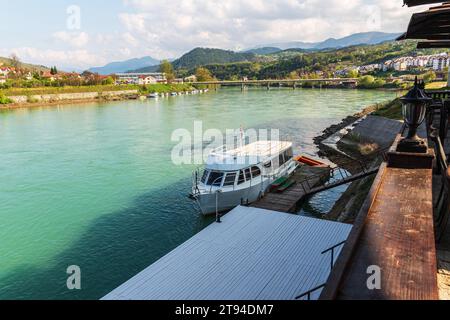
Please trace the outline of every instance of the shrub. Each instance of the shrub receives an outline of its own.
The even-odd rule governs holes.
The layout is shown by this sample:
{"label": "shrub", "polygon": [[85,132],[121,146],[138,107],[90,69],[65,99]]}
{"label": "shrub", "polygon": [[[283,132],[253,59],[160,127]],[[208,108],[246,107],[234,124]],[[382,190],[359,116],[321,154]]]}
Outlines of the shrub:
{"label": "shrub", "polygon": [[0,93],[0,104],[8,104],[13,102],[13,101],[2,93]]}
{"label": "shrub", "polygon": [[39,100],[32,96],[28,95],[27,98],[27,102],[30,103],[37,103]]}
{"label": "shrub", "polygon": [[358,86],[364,88],[371,88],[375,81],[375,78],[373,76],[367,75],[362,77],[361,77],[358,82]]}

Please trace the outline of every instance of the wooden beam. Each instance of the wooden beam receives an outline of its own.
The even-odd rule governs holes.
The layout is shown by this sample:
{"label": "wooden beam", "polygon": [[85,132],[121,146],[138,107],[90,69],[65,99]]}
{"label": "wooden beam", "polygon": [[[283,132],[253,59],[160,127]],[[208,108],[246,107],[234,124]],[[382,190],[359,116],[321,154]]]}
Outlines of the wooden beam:
{"label": "wooden beam", "polygon": [[441,3],[445,1],[439,0],[404,0],[404,4],[408,6],[409,7],[421,5],[428,4]]}
{"label": "wooden beam", "polygon": [[450,48],[450,41],[427,41],[425,42],[419,42],[417,46],[417,49],[436,48]]}

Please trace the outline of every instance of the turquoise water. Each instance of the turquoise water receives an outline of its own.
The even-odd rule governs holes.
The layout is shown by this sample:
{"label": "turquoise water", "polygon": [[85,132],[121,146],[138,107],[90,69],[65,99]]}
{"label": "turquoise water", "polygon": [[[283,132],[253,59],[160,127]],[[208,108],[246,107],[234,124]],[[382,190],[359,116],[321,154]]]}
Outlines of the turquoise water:
{"label": "turquoise water", "polygon": [[[194,120],[202,120],[205,129],[210,128],[279,128],[283,134],[289,134],[295,142],[297,151],[313,155],[317,151],[312,141],[324,128],[367,105],[394,97],[396,93],[373,91],[324,89],[274,90],[251,89],[242,93],[239,89],[226,89],[202,95],[173,97],[158,100],[114,102],[14,110],[0,112],[0,299],[98,299],[131,277],[212,222],[211,218],[202,218],[193,203],[187,197],[193,165],[176,166],[171,161],[171,149],[178,143],[170,141],[173,130],[184,127],[192,132]],[[66,268],[71,265],[80,265],[82,290],[70,292],[66,286]],[[332,201],[323,194],[311,200],[308,206],[314,210],[323,211],[332,206]]]}

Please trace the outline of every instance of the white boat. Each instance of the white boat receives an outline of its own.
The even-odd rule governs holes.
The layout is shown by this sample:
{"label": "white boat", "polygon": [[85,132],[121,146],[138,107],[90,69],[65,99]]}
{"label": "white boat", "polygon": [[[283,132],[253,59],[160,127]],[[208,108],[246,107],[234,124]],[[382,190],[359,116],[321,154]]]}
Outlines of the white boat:
{"label": "white boat", "polygon": [[195,199],[204,215],[230,210],[241,204],[249,204],[261,198],[275,179],[292,174],[299,164],[293,159],[293,150],[292,143],[287,141],[258,141],[229,151],[225,146],[212,151],[209,156],[203,172],[196,170],[193,174],[193,182],[191,198]]}
{"label": "white boat", "polygon": [[172,96],[177,96],[178,94],[179,93],[173,92],[169,94]]}
{"label": "white boat", "polygon": [[152,93],[148,95],[148,98],[158,98],[159,97],[158,93]]}

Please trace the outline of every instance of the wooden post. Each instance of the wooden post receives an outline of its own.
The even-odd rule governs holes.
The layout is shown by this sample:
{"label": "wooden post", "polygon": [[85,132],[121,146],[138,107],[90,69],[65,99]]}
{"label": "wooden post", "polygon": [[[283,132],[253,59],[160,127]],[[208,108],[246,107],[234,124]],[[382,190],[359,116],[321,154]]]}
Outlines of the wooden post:
{"label": "wooden post", "polygon": [[270,84],[271,83],[267,82],[267,90],[270,90]]}

